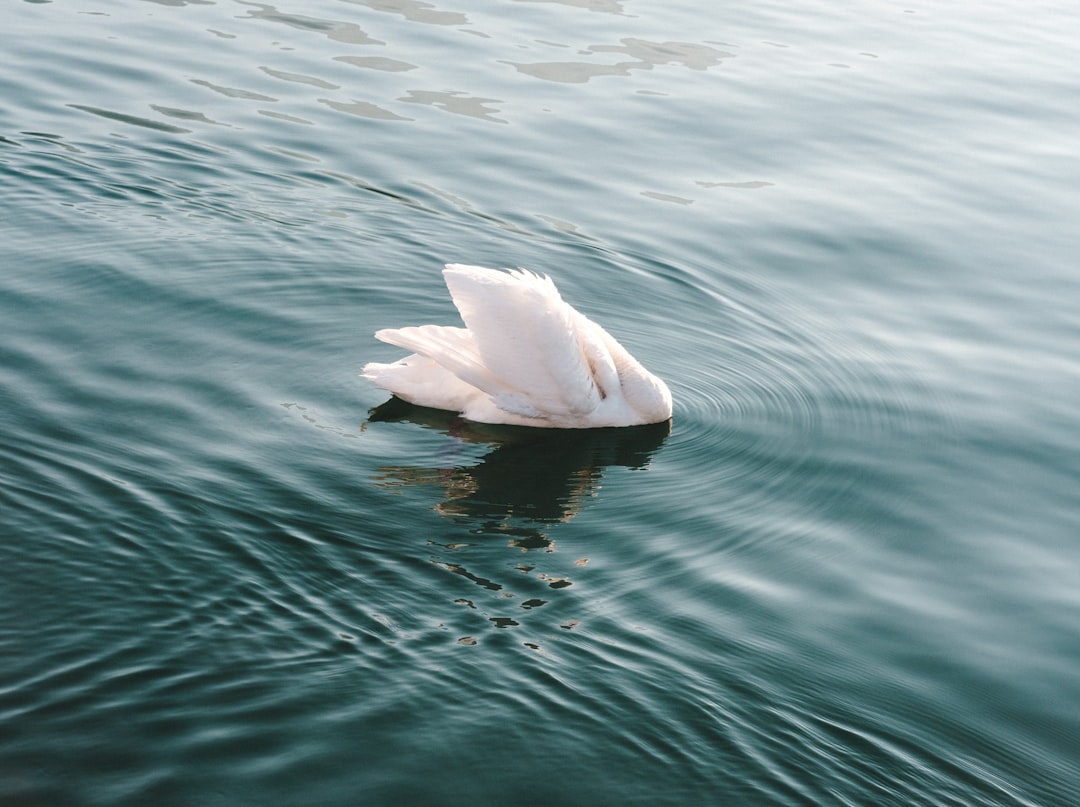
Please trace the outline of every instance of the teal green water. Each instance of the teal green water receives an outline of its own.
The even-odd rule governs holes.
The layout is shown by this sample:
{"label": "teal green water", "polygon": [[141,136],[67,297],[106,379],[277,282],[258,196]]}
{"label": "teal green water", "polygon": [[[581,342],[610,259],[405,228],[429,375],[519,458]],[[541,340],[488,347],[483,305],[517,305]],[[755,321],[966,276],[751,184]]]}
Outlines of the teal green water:
{"label": "teal green water", "polygon": [[[1080,802],[1080,391],[1079,12],[1064,3],[728,3],[591,0],[555,2],[88,2],[6,2],[0,37],[0,621],[0,803],[18,805],[473,805],[477,804],[1070,805]],[[437,412],[397,407],[358,376],[362,364],[400,354],[371,336],[380,327],[457,320],[438,271],[445,261],[529,267],[552,275],[566,299],[606,327],[674,390],[671,427],[565,433],[473,426]]]}

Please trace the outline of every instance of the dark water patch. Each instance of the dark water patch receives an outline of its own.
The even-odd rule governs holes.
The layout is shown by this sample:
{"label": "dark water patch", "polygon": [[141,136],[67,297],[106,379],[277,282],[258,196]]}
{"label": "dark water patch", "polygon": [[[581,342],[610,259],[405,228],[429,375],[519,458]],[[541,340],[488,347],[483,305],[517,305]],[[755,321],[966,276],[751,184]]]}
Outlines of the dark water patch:
{"label": "dark water patch", "polygon": [[70,107],[111,120],[164,132],[179,134],[189,133],[191,130],[138,116],[84,105],[69,104]]}

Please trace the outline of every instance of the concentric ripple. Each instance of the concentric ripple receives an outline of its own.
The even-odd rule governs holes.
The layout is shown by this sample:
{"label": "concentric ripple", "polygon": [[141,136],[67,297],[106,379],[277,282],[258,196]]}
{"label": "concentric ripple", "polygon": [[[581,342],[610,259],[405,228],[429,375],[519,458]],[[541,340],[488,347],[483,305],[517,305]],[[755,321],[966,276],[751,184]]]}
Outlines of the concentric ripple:
{"label": "concentric ripple", "polygon": [[[902,450],[913,431],[945,430],[940,403],[904,367],[903,360],[842,321],[830,321],[779,291],[720,270],[709,272],[666,267],[654,273],[682,280],[662,287],[642,330],[659,343],[652,348],[661,361],[649,361],[671,386],[675,402],[673,435],[665,449],[672,463],[697,471],[683,475],[680,484],[691,484],[700,498],[714,501],[723,518],[752,515],[754,527],[767,527],[771,515],[784,511],[784,523],[821,512],[866,474],[887,472],[888,457]],[[670,311],[684,312],[676,325],[670,321]],[[882,459],[877,465],[867,465],[867,456]]]}

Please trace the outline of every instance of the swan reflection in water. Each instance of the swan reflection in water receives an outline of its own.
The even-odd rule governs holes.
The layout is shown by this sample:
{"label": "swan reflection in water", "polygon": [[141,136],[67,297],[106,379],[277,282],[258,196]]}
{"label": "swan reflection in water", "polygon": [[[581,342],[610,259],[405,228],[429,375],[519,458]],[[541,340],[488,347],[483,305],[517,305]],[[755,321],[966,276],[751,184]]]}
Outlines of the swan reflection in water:
{"label": "swan reflection in water", "polygon": [[[375,483],[386,488],[420,485],[434,486],[442,493],[435,511],[465,527],[471,535],[497,535],[509,539],[510,546],[521,551],[542,550],[543,563],[530,560],[507,564],[478,542],[426,542],[434,552],[429,562],[471,584],[472,596],[457,586],[451,588],[454,606],[463,609],[458,617],[440,617],[441,623],[461,629],[457,644],[473,646],[482,641],[479,630],[541,630],[521,643],[536,652],[546,652],[552,623],[544,616],[555,592],[573,586],[579,569],[588,563],[589,558],[559,559],[548,529],[575,517],[598,492],[601,476],[607,466],[644,469],[670,433],[670,422],[632,427],[564,430],[474,423],[448,411],[420,407],[393,398],[370,411],[368,423],[407,422],[450,436],[445,445],[424,464],[384,466],[377,471]],[[576,599],[559,593],[558,629],[576,631],[585,615],[573,613]]]}
{"label": "swan reflection in water", "polygon": [[[443,499],[435,508],[442,515],[470,523],[473,532],[508,535],[521,549],[551,548],[551,542],[542,532],[542,526],[571,520],[597,493],[602,472],[609,465],[643,470],[670,433],[670,421],[635,427],[562,430],[483,424],[466,421],[455,413],[415,406],[394,397],[369,412],[369,422],[409,422],[455,437],[451,454],[442,455],[430,466],[384,466],[375,479],[380,486],[437,485],[443,489]],[[490,446],[491,450],[479,457],[465,445]]]}

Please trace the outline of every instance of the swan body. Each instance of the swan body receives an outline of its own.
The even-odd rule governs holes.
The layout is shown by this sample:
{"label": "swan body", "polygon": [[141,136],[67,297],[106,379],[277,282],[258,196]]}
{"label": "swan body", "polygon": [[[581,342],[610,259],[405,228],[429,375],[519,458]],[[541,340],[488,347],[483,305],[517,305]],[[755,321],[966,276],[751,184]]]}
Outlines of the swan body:
{"label": "swan body", "polygon": [[606,331],[563,301],[551,279],[526,270],[501,271],[459,264],[447,264],[442,275],[466,327],[426,325],[376,331],[375,338],[412,352],[394,363],[367,363],[362,375],[408,403],[455,412],[474,422],[554,428],[620,427],[663,422],[671,417],[673,400],[666,384],[648,371]]}

